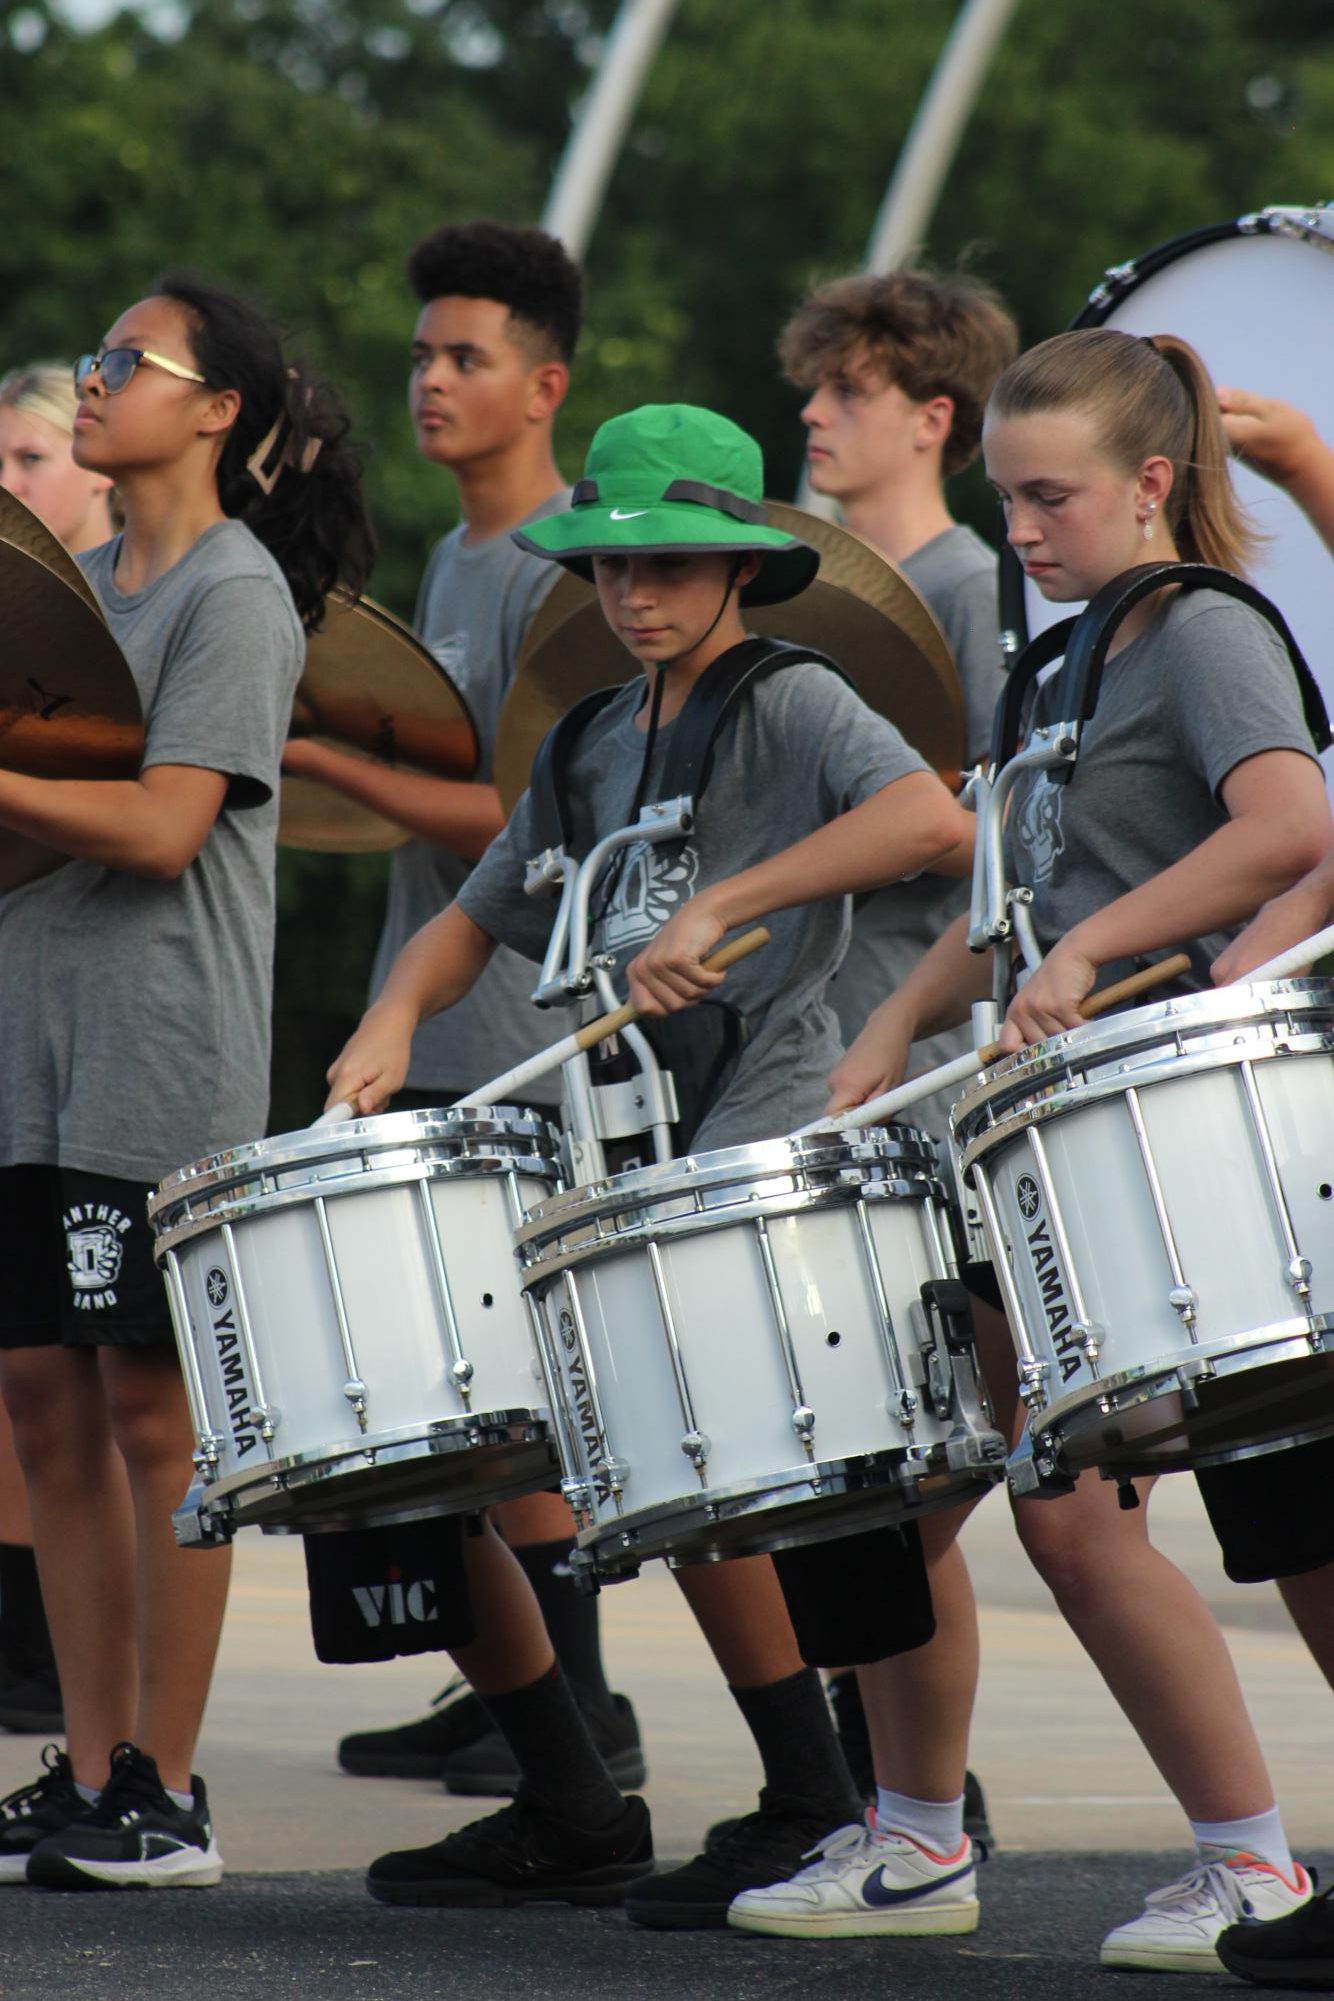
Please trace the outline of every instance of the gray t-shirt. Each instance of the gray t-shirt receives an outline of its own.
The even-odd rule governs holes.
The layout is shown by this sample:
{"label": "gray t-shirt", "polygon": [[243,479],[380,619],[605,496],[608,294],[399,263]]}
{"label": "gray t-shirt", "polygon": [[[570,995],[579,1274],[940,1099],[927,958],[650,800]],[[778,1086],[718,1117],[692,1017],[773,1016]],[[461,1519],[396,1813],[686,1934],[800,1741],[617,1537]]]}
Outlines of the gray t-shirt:
{"label": "gray t-shirt", "polygon": [[[1003,656],[1000,650],[996,555],[970,528],[957,524],[938,535],[900,563],[899,567],[927,602],[947,636],[957,667],[965,700],[966,732],[965,765],[970,765],[987,756],[995,707],[1004,686]],[[876,892],[856,903],[849,952],[829,992],[845,1041],[851,1043],[877,1005],[895,990],[944,930],[969,906],[969,881],[926,874],[913,881]],[[914,1048],[914,1070],[927,1069],[953,1059],[969,1046],[968,1030],[962,1029],[922,1040]],[[948,1121],[949,1095],[936,1094],[913,1109],[914,1121],[942,1134]]]}
{"label": "gray t-shirt", "polygon": [[[1112,658],[1105,667],[1097,709],[1083,736],[1075,772],[1064,787],[1042,772],[1017,781],[1005,832],[1009,879],[1034,889],[1033,917],[1044,951],[1082,920],[1180,860],[1228,821],[1218,788],[1231,770],[1247,757],[1279,748],[1314,754],[1292,665],[1275,632],[1260,616],[1222,593],[1202,590],[1175,594],[1149,627]],[[1208,987],[1208,966],[1231,934],[1215,933],[1196,942],[1188,987]],[[1106,985],[1135,969],[1130,961],[1117,961],[1101,968],[1097,985]],[[1038,695],[1038,718],[1054,721],[1054,679]]]}
{"label": "gray t-shirt", "polygon": [[240,522],[227,521],[211,527],[171,569],[141,592],[122,594],[111,582],[120,538],[79,558],[135,679],[146,720],[145,767],[174,763],[226,773],[231,781],[223,809],[193,862],[176,881],[160,881],[80,860],[0,898],[0,1164],[57,1164],[149,1183],[213,1150],[262,1136],[267,1117],[278,766],[304,656],[304,637],[286,582],[272,557]]}
{"label": "gray t-shirt", "polygon": [[[595,915],[592,950],[612,954],[621,970],[683,902],[715,882],[734,875],[801,839],[897,779],[928,768],[891,725],[872,713],[839,677],[812,662],[799,662],[771,674],[733,711],[716,739],[713,770],[692,833],[685,841],[631,846],[615,876],[605,875],[590,902]],[[825,984],[847,945],[848,899],[835,896],[767,918],[773,941],[730,971],[719,996],[745,1014],[750,1037],[734,1076],[693,1137],[692,1152],[781,1135],[819,1114],[840,1046],[836,1022],[824,999]],[[569,789],[574,853],[585,854],[597,838],[627,823],[647,741],[632,719],[645,697],[645,682],[637,679],[588,724],[571,759]],[[481,929],[540,960],[554,914],[554,901],[524,895],[524,865],[540,846],[527,794],[460,892],[459,904]],[[653,800],[675,724],[660,729],[646,797]]]}
{"label": "gray t-shirt", "polygon": [[[416,630],[466,698],[477,725],[482,750],[477,778],[490,781],[499,719],[529,623],[561,573],[559,566],[521,551],[506,533],[470,546],[462,524],[435,545],[423,576],[414,619]],[[517,1064],[542,1043],[543,1019],[530,1002],[535,977],[529,964],[504,949],[498,951],[472,993],[455,1007],[423,1024],[414,1038],[407,1085],[415,1090],[439,1091],[443,1102]],[[399,951],[414,934],[454,900],[473,866],[446,848],[414,839],[393,854],[385,919],[371,975],[371,996],[378,994]],[[568,506],[569,491],[557,493],[527,518],[534,521]]]}

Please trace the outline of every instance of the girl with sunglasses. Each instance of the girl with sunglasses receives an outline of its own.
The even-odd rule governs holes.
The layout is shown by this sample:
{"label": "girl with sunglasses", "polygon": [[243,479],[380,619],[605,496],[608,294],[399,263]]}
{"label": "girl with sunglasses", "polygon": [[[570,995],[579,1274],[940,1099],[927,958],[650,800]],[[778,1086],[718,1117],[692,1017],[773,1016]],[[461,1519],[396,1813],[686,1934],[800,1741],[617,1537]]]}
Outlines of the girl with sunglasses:
{"label": "girl with sunglasses", "polygon": [[[1115,630],[1097,708],[1081,739],[1077,781],[1064,791],[1043,772],[1017,781],[1006,828],[1008,880],[1030,885],[1043,962],[1011,1000],[1001,1041],[1008,1052],[1080,1024],[1079,1003],[1150,956],[1196,941],[1190,987],[1208,986],[1210,959],[1261,903],[1300,877],[1331,843],[1329,805],[1290,660],[1269,624],[1225,593],[1166,588],[1144,598]],[[1291,1858],[1259,1745],[1222,1635],[1205,1602],[1148,1535],[1149,1480],[1135,1482],[1141,1504],[1123,1512],[1115,1485],[1086,1472],[1066,1497],[1015,1502],[1021,1544],[1187,1816],[1196,1853],[1184,1873],[1102,1941],[1103,1965],[1216,1973],[1218,1937],[1234,1920],[1280,1918],[1308,1901],[1311,1879]],[[982,431],[987,473],[1001,500],[1009,542],[1047,600],[1075,604],[1138,564],[1196,560],[1239,573],[1253,545],[1231,484],[1213,384],[1195,352],[1182,341],[1093,328],[1060,335],[1022,356],[998,379]],[[961,1516],[942,1512],[925,1522],[937,1632],[929,1645],[859,1671],[875,1754],[879,1798],[872,1828],[843,1830],[795,1881],[737,1899],[729,1921],[742,1929],[796,1936],[963,1930],[977,1909],[961,1822],[964,1761],[977,1661],[976,1612],[953,1542]],[[912,1041],[967,1021],[970,1004],[991,994],[990,957],[970,953],[960,918],[874,1014],[831,1078],[831,1111],[867,1100],[906,1073]],[[970,1266],[978,1347],[1001,1428],[1021,1437],[1015,1361],[990,1266]],[[1277,1524],[1269,1559],[1278,1569],[1312,1570],[1334,1554],[1325,1487]],[[889,1910],[877,1887],[886,1861],[915,1870],[920,1886],[913,1904]],[[1228,1528],[1233,1547],[1250,1540],[1244,1493]]]}
{"label": "girl with sunglasses", "polygon": [[163,1288],[150,1256],[145,1195],[173,1166],[262,1132],[266,1120],[278,765],[309,631],[336,580],[359,589],[373,550],[345,416],[331,390],[288,369],[276,331],[253,306],[201,280],[169,274],[113,324],[101,352],[77,365],[76,462],[116,482],[125,530],[80,560],[136,681],[147,729],[141,772],[133,781],[41,779],[0,771],[0,828],[60,851],[65,865],[0,897],[0,1269],[0,1382],[28,1489],[36,1551],[64,1697],[69,1755],[48,1751],[42,1777],[0,1804],[0,1880],[75,1888],[215,1884],[223,1873],[202,1784],[189,1771],[224,1614],[228,1553],[177,1550],[170,1518],[189,1484],[193,1438]]}

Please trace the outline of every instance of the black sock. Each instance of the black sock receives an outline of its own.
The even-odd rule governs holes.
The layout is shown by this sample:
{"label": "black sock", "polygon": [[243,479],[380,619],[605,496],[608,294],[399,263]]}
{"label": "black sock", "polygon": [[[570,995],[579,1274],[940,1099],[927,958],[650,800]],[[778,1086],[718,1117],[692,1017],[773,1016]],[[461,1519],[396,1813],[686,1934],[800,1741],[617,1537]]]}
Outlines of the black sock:
{"label": "black sock", "polygon": [[611,1700],[600,1651],[598,1598],[579,1591],[569,1570],[568,1559],[573,1545],[567,1537],[554,1541],[521,1546],[512,1550],[533,1586],[558,1661],[566,1677],[577,1686],[580,1694],[605,1703]]}
{"label": "black sock", "polygon": [[859,1818],[863,1810],[836,1735],[823,1689],[815,1670],[807,1668],[775,1683],[755,1688],[732,1688],[733,1695],[752,1734],[764,1766],[765,1787],[789,1803],[834,1809],[831,1819],[842,1812],[850,1823]]}
{"label": "black sock", "polygon": [[594,1745],[570,1685],[557,1664],[531,1685],[505,1695],[482,1697],[485,1706],[513,1752],[522,1774],[523,1791],[562,1821],[595,1830],[611,1825],[623,1811],[624,1801]]}
{"label": "black sock", "polygon": [[53,1666],[51,1643],[42,1600],[34,1552],[30,1546],[0,1543],[0,1652],[17,1671],[27,1673]]}

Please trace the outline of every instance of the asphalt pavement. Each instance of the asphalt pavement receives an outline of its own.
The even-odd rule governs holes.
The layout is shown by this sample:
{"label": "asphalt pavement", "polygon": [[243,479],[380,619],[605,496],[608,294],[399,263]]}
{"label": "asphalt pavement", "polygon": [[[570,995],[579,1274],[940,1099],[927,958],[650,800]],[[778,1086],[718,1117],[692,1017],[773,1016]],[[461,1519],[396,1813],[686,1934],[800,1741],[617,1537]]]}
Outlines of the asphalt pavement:
{"label": "asphalt pavement", "polygon": [[[1239,1991],[1227,1977],[1115,1973],[1098,1968],[1098,1940],[1189,1859],[1181,1815],[1021,1554],[998,1495],[970,1523],[967,1543],[982,1610],[983,1671],[971,1760],[985,1782],[1001,1852],[981,1871],[982,1927],[971,1939],[794,1943],[723,1934],[659,1935],[633,1930],[619,1912],[548,1909],[496,1913],[385,1909],[366,1898],[361,1872],[379,1851],[435,1840],[489,1803],[447,1799],[433,1783],[353,1779],[338,1770],[333,1749],[341,1733],[422,1713],[448,1668],[434,1657],[365,1668],[321,1667],[310,1650],[299,1543],[247,1533],[238,1539],[236,1584],[197,1767],[207,1777],[228,1876],[215,1890],[84,1896],[14,1889],[0,1891],[0,1998],[9,2001],[264,2001],[289,1995],[343,2001],[502,2001],[599,2001],[894,1997],[896,2001],[1022,2001]],[[612,1681],[634,1698],[645,1740],[657,1854],[685,1859],[710,1820],[750,1805],[759,1773],[746,1733],[671,1579],[655,1565],[603,1595],[605,1646]],[[1155,1535],[1210,1599],[1225,1625],[1296,1849],[1334,1878],[1334,1702],[1269,1588],[1229,1586],[1188,1478],[1163,1481],[1152,1505]],[[0,1736],[0,1792],[33,1777],[39,1740]]]}

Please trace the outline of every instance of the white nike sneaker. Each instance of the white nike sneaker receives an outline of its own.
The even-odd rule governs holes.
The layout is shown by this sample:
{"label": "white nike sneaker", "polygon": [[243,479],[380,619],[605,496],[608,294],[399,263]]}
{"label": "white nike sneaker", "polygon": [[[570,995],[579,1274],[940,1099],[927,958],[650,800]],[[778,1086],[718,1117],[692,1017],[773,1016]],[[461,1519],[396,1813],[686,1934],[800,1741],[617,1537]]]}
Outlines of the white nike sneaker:
{"label": "white nike sneaker", "polygon": [[728,1925],[745,1931],[785,1937],[846,1937],[972,1933],[977,1928],[979,1912],[972,1844],[966,1835],[955,1853],[943,1857],[906,1834],[858,1823],[836,1831],[810,1853],[817,1858],[787,1881],[739,1893],[728,1910]]}
{"label": "white nike sneaker", "polygon": [[1105,1966],[1186,1972],[1219,1971],[1223,1965],[1215,1950],[1217,1938],[1229,1925],[1282,1918],[1309,1900],[1314,1886],[1302,1865],[1294,1863],[1291,1881],[1273,1865],[1245,1851],[1212,1849],[1177,1881],[1148,1894],[1141,1916],[1113,1930],[1103,1941],[1099,1958]]}

